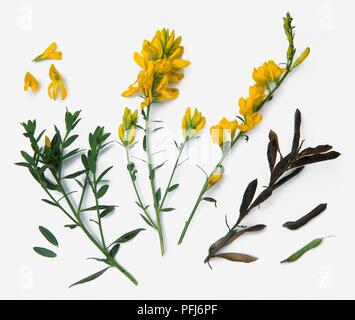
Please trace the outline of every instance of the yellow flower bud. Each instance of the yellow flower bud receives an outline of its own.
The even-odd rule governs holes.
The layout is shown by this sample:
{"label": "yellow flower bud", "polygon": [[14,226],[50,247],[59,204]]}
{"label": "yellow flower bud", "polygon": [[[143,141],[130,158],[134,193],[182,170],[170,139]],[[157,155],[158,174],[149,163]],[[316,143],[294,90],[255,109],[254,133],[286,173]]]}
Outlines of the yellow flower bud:
{"label": "yellow flower bud", "polygon": [[292,68],[295,68],[301,64],[308,56],[310,52],[310,48],[308,46],[303,52],[297,59],[293,65]]}
{"label": "yellow flower bud", "polygon": [[45,146],[49,149],[52,147],[50,138],[47,136],[45,136]]}
{"label": "yellow flower bud", "polygon": [[201,111],[200,113],[196,107],[194,111],[192,118],[191,115],[191,109],[189,106],[186,110],[182,120],[182,129],[184,137],[193,138],[204,126],[206,121],[205,117],[203,117]]}
{"label": "yellow flower bud", "polygon": [[208,182],[207,189],[208,190],[213,186],[219,181],[221,180],[223,176],[222,173],[216,173],[218,172],[214,173],[208,178]]}
{"label": "yellow flower bud", "polygon": [[123,124],[120,124],[120,125],[118,129],[118,134],[120,139],[123,144],[125,144],[125,129]]}

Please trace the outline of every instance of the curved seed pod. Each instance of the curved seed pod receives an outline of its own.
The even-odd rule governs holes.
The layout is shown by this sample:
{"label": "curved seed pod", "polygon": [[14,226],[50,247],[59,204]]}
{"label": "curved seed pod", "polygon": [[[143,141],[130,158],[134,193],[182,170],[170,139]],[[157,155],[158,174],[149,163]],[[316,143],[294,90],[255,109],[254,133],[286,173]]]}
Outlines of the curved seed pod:
{"label": "curved seed pod", "polygon": [[325,210],[326,210],[327,206],[326,202],[322,204],[320,204],[312,210],[307,214],[296,221],[289,221],[283,224],[283,227],[285,227],[291,230],[296,230],[303,226],[311,220],[317,216]]}
{"label": "curved seed pod", "polygon": [[226,259],[231,261],[238,262],[249,263],[253,262],[257,260],[257,258],[246,254],[238,253],[223,253],[212,256]]}
{"label": "curved seed pod", "polygon": [[257,185],[257,179],[255,179],[249,183],[244,193],[242,201],[240,208],[240,219],[242,219],[246,216],[248,212],[247,210],[253,199],[256,191]]}
{"label": "curved seed pod", "polygon": [[296,109],[294,121],[294,135],[293,140],[291,153],[293,154],[297,153],[299,147],[300,141],[300,135],[301,117],[301,113],[299,109]]}
{"label": "curved seed pod", "polygon": [[274,184],[273,188],[274,190],[297,175],[304,169],[304,166],[303,166],[295,169],[289,174],[283,177]]}
{"label": "curved seed pod", "polygon": [[305,149],[299,153],[298,157],[302,157],[304,156],[318,154],[326,152],[331,150],[333,147],[329,145],[320,145],[316,147],[310,147]]}
{"label": "curved seed pod", "polygon": [[209,251],[210,255],[214,255],[212,254],[217,251],[231,243],[238,238],[244,234],[248,232],[255,232],[263,230],[266,226],[267,225],[259,224],[241,230],[233,233],[226,240],[226,237],[221,238],[214,243],[210,246]]}
{"label": "curved seed pod", "polygon": [[304,254],[308,251],[315,248],[321,244],[324,238],[318,238],[313,240],[303,247],[290,256],[286,259],[280,262],[280,263],[293,262],[297,260]]}
{"label": "curved seed pod", "polygon": [[293,168],[319,162],[331,160],[335,159],[340,156],[340,153],[336,151],[331,151],[326,153],[316,154],[312,155],[303,157],[298,159],[294,162],[292,164],[292,168]]}

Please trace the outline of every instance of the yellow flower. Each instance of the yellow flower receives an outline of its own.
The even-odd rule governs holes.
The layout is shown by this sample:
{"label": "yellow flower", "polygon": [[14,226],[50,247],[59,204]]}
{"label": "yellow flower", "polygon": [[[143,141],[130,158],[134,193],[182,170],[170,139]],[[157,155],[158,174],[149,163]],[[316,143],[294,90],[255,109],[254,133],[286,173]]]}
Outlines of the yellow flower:
{"label": "yellow flower", "polygon": [[238,125],[238,127],[242,132],[246,132],[254,128],[254,126],[261,122],[262,118],[262,117],[259,113],[255,112],[255,113],[248,115],[245,118],[245,123],[243,123],[240,125]]}
{"label": "yellow flower", "polygon": [[52,64],[49,71],[49,76],[52,81],[49,85],[48,88],[48,94],[51,99],[56,100],[58,93],[59,89],[61,92],[61,99],[63,100],[65,99],[67,95],[67,91],[63,81],[62,77],[57,70],[53,64]]}
{"label": "yellow flower", "polygon": [[292,68],[294,68],[301,64],[308,56],[310,52],[310,48],[308,46],[303,52],[297,59],[293,65]]}
{"label": "yellow flower", "polygon": [[57,48],[57,44],[54,42],[50,44],[50,45],[44,52],[33,59],[33,61],[38,62],[46,59],[50,59],[61,60],[62,58],[62,52],[60,51],[55,51]]}
{"label": "yellow flower", "polygon": [[241,97],[238,102],[239,106],[239,113],[245,117],[253,113],[254,101],[251,97],[249,97],[246,99],[242,97]]}
{"label": "yellow flower", "polygon": [[215,143],[219,145],[219,146],[223,146],[224,141],[225,143],[225,138],[224,131],[223,127],[219,125],[215,125],[211,127],[210,132],[212,139],[213,143]]}
{"label": "yellow flower", "polygon": [[158,30],[151,41],[144,40],[141,52],[135,52],[133,56],[134,60],[142,69],[139,74],[136,81],[126,90],[121,95],[127,97],[137,94],[143,94],[144,100],[141,104],[141,109],[152,103],[169,100],[177,98],[179,93],[178,89],[169,87],[170,83],[175,83],[181,81],[183,75],[180,71],[188,66],[190,62],[186,60],[182,59],[184,49],[180,44],[182,39],[179,37],[175,38],[175,31],[170,32],[168,29],[164,28],[162,30]]}
{"label": "yellow flower", "polygon": [[199,109],[195,108],[194,111],[192,118],[191,115],[191,109],[189,106],[186,110],[185,114],[182,119],[182,129],[184,137],[192,138],[193,137],[204,127],[206,120],[207,119],[201,115],[203,114],[197,110]]}
{"label": "yellow flower", "polygon": [[209,189],[222,179],[223,176],[222,173],[216,172],[217,173],[213,173],[208,179],[207,191]]}
{"label": "yellow flower", "polygon": [[253,103],[254,107],[260,104],[264,99],[266,95],[265,94],[265,89],[263,86],[256,84],[254,85],[249,87],[249,97],[253,99]]}
{"label": "yellow flower", "polygon": [[52,145],[51,146],[51,141],[49,137],[47,136],[45,136],[45,146],[49,149],[50,149]]}
{"label": "yellow flower", "polygon": [[269,60],[259,67],[254,69],[252,76],[255,82],[261,86],[265,86],[267,81],[272,81],[277,82],[280,77],[286,70],[287,69],[281,68],[272,60]]}
{"label": "yellow flower", "polygon": [[24,90],[27,91],[29,87],[30,88],[31,88],[33,92],[37,91],[39,87],[39,84],[37,80],[31,73],[27,72],[25,75],[24,82]]}
{"label": "yellow flower", "polygon": [[230,135],[230,139],[233,140],[236,131],[238,127],[238,123],[236,120],[230,121],[224,117],[219,123],[219,127],[220,125],[223,129],[228,131]]}

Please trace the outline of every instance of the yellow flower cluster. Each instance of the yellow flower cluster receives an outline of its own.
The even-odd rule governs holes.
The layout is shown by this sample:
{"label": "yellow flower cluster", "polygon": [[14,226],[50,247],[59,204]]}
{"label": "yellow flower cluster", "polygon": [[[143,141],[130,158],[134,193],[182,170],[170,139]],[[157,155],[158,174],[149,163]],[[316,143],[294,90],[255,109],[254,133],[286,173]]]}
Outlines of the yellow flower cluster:
{"label": "yellow flower cluster", "polygon": [[138,110],[136,110],[132,113],[130,109],[126,107],[122,118],[122,123],[119,125],[118,132],[119,137],[124,146],[128,146],[132,144],[135,138],[135,135],[138,117]]}
{"label": "yellow flower cluster", "polygon": [[238,102],[239,106],[239,113],[243,118],[241,124],[236,120],[230,121],[224,118],[216,125],[211,128],[211,134],[213,142],[220,145],[222,147],[226,140],[226,132],[228,132],[230,137],[230,141],[233,141],[237,128],[242,132],[246,132],[252,129],[261,122],[262,117],[258,112],[259,107],[266,97],[266,90],[270,90],[270,84],[278,82],[281,76],[286,70],[286,69],[279,67],[274,61],[270,60],[258,67],[254,69],[252,76],[255,82],[255,84],[249,87],[249,96],[245,98],[241,97]]}
{"label": "yellow flower cluster", "polygon": [[204,126],[206,122],[206,118],[204,116],[203,117],[201,112],[199,112],[197,108],[195,108],[192,117],[191,114],[191,109],[189,106],[186,110],[185,114],[182,119],[182,128],[183,134],[185,138],[193,138]]}
{"label": "yellow flower cluster", "polygon": [[180,45],[182,40],[181,36],[175,38],[175,31],[169,32],[169,29],[163,28],[162,30],[158,30],[151,41],[144,40],[141,53],[134,52],[134,60],[142,69],[139,73],[135,82],[126,89],[121,96],[128,97],[138,93],[143,95],[145,99],[140,106],[143,108],[152,103],[174,99],[178,96],[179,92],[177,88],[173,88],[169,86],[172,83],[177,83],[183,78],[182,69],[186,68],[190,63],[189,61],[182,59],[184,48]]}

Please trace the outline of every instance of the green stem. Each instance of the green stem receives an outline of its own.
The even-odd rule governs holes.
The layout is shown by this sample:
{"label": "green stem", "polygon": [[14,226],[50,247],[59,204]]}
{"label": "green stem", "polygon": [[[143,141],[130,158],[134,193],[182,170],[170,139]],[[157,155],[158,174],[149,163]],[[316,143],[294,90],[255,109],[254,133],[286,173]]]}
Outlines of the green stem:
{"label": "green stem", "polygon": [[178,155],[176,160],[172,171],[166,188],[162,199],[160,205],[158,209],[158,214],[160,214],[162,209],[168,193],[170,192],[168,191],[170,187],[174,176],[177,168],[179,164],[180,159],[184,149],[188,141],[186,138],[181,146],[180,146]]}
{"label": "green stem", "polygon": [[[139,204],[145,215],[145,216],[155,229],[157,229],[157,228],[154,222],[150,216],[142,200],[140,195],[135,181],[132,173],[129,169],[128,171],[129,171],[130,178]],[[128,147],[125,147],[127,163],[128,166],[130,163],[130,159]]]}
{"label": "green stem", "polygon": [[164,255],[165,250],[164,245],[164,240],[161,222],[161,218],[159,213],[158,215],[158,210],[159,204],[157,200],[156,194],[155,179],[155,174],[153,166],[152,156],[150,148],[150,125],[149,121],[150,113],[150,109],[151,105],[149,104],[147,107],[147,112],[145,122],[145,130],[146,148],[147,160],[149,175],[150,185],[153,199],[154,207],[156,214],[156,225],[160,243],[161,254]]}
{"label": "green stem", "polygon": [[100,212],[99,208],[99,204],[97,194],[97,186],[96,175],[96,171],[93,175],[93,190],[97,212],[97,216],[99,229],[101,241],[103,247],[106,248],[105,240],[101,220]]}
{"label": "green stem", "polygon": [[[186,221],[178,242],[178,244],[181,244],[184,238],[188,228],[202,200],[204,194],[207,190],[208,183],[208,179],[215,173],[222,164],[224,160],[229,153],[240,138],[244,136],[244,132],[239,132],[238,134],[231,143],[229,148],[225,151],[223,153],[221,158],[218,162],[214,167],[210,174],[207,178],[201,190],[187,221]],[[288,62],[287,66],[286,71],[280,80],[276,83],[274,89],[270,90],[266,97],[258,107],[256,111],[259,111],[264,105],[268,101],[272,98],[272,96],[286,78],[291,71],[291,67],[293,59],[293,56]]]}

